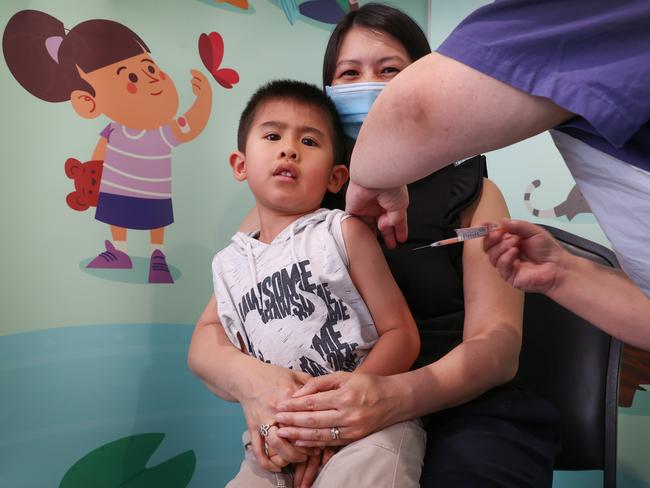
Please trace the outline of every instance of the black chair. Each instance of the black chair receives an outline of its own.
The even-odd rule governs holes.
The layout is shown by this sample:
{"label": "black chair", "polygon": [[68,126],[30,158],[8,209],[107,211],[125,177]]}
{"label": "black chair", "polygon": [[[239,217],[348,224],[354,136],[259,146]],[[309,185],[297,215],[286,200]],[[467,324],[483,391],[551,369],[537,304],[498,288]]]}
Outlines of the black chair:
{"label": "black chair", "polygon": [[[617,406],[619,371],[622,345],[620,341],[612,337],[543,295],[528,293],[525,298],[523,339],[519,373],[528,388],[553,403],[560,412],[560,431],[562,450],[556,460],[555,470],[603,470],[604,488],[616,487]],[[548,226],[543,226],[570,252],[603,265],[618,268],[618,264],[613,251],[576,235]]]}

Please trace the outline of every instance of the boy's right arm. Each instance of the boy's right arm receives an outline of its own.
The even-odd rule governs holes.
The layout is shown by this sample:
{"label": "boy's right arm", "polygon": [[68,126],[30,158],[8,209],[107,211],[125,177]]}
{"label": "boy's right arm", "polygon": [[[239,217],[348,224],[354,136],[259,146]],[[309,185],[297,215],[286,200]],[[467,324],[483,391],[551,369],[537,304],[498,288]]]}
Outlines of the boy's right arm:
{"label": "boy's right arm", "polygon": [[374,233],[362,220],[352,217],[343,221],[341,229],[343,234],[348,255],[350,276],[372,316],[379,338],[356,371],[365,374],[390,375],[408,371],[416,359],[420,349],[420,340],[417,327],[404,297],[395,281]]}
{"label": "boy's right arm", "polygon": [[200,377],[211,391],[224,400],[235,402],[239,401],[238,397],[241,392],[237,391],[237,385],[232,374],[228,371],[231,365],[244,362],[248,356],[243,355],[233,345],[228,338],[220,322],[215,295],[213,294],[197,322],[191,340],[188,357],[188,365],[195,374]]}

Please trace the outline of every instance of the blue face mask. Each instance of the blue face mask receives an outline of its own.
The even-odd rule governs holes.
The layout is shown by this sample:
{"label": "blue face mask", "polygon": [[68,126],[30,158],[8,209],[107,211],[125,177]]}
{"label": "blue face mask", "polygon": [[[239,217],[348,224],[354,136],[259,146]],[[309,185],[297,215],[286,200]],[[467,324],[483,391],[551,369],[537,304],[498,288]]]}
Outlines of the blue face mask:
{"label": "blue face mask", "polygon": [[361,126],[375,100],[385,86],[386,82],[368,82],[364,83],[343,84],[334,86],[326,86],[326,93],[334,103],[341,118],[345,134],[356,140]]}

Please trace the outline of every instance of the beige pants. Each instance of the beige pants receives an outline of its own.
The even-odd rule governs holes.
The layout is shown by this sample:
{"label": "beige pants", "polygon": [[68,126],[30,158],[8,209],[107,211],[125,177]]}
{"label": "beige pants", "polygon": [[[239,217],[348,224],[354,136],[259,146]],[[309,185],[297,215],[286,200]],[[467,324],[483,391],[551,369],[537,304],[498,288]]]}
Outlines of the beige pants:
{"label": "beige pants", "polygon": [[[419,488],[419,483],[426,443],[426,434],[419,419],[396,424],[343,447],[321,470],[312,488]],[[292,474],[275,473],[267,471],[260,467],[250,446],[250,435],[247,430],[242,437],[245,448],[245,456],[238,475],[227,484],[225,488],[262,488],[293,487]]]}

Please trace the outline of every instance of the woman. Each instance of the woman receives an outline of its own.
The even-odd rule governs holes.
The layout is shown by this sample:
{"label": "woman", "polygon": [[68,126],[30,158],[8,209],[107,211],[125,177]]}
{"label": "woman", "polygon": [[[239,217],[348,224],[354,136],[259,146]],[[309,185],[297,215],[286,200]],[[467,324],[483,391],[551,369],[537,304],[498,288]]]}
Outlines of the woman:
{"label": "woman", "polygon": [[[308,442],[317,435],[327,439],[329,427],[336,426],[346,443],[406,417],[423,416],[428,426],[428,448],[422,478],[422,486],[538,486],[551,484],[555,448],[554,409],[511,382],[517,370],[521,339],[522,295],[503,284],[476,240],[444,248],[412,251],[416,247],[454,235],[452,229],[498,221],[508,212],[497,186],[483,178],[484,157],[478,156],[409,184],[408,241],[393,250],[385,249],[386,258],[418,324],[422,341],[421,368],[405,374],[382,378],[336,374],[311,380],[297,399],[280,403],[280,410],[321,410],[314,413],[280,413],[275,418],[284,425],[278,435],[310,445],[334,444],[338,442]],[[369,4],[345,17],[332,34],[325,56],[323,81],[337,103],[337,87],[350,84],[389,81],[410,63],[430,52],[423,33],[411,19],[391,7]],[[324,430],[305,429],[314,422]]]}
{"label": "woman", "polygon": [[[222,330],[210,328],[206,319],[214,306],[212,300],[197,324],[190,352],[190,366],[216,394],[242,403],[253,438],[253,446],[262,467],[277,469],[264,454],[257,428],[274,417],[283,426],[269,442],[271,451],[287,463],[305,459],[293,443],[283,442],[283,437],[301,445],[345,445],[399,420],[427,415],[429,443],[422,479],[423,486],[484,486],[490,481],[499,485],[526,486],[550,485],[555,448],[554,413],[549,406],[509,383],[516,374],[521,339],[522,295],[503,283],[476,241],[438,249],[411,250],[417,246],[453,235],[453,228],[475,225],[507,217],[507,209],[498,188],[484,177],[485,159],[480,155],[410,185],[410,240],[393,251],[385,249],[387,260],[421,330],[422,352],[418,369],[402,375],[386,377],[334,374],[310,381],[300,394],[333,390],[288,400],[306,379],[302,375],[258,362],[233,349]],[[415,22],[397,9],[369,4],[347,15],[335,29],[328,44],[323,68],[324,84],[340,111],[349,136],[358,131],[360,99],[366,101],[366,112],[381,83],[387,83],[410,63],[430,52],[426,38]],[[225,379],[240,373],[245,367],[255,368],[255,375],[248,375],[247,388],[236,388]],[[359,95],[350,102],[346,86]],[[331,439],[331,429],[336,427],[340,440]],[[335,455],[329,462],[339,462]]]}

